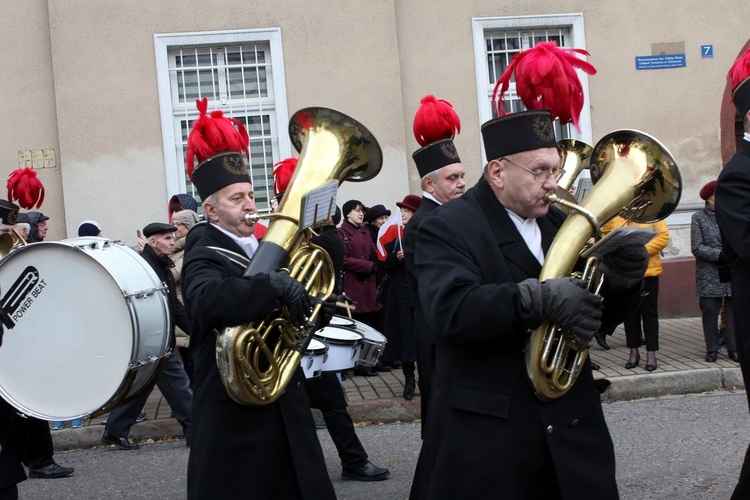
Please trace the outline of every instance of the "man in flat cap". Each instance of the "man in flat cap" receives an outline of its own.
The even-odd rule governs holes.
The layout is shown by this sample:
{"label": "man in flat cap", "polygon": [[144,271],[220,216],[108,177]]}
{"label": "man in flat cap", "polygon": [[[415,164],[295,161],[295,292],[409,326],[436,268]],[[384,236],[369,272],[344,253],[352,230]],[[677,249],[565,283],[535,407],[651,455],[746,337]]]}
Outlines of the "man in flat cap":
{"label": "man in flat cap", "polygon": [[[157,378],[156,384],[168,403],[178,421],[182,425],[185,438],[189,446],[191,435],[191,420],[190,416],[193,396],[188,377],[184,369],[173,353],[175,342],[175,324],[188,333],[187,316],[183,305],[177,298],[175,283],[171,270],[174,265],[169,256],[175,243],[174,236],[177,228],[169,224],[156,222],[147,225],[143,230],[143,234],[146,239],[146,244],[140,255],[152,268],[162,283],[166,284],[170,321],[170,350],[166,359],[164,368]],[[139,445],[128,440],[130,428],[134,425],[150,394],[149,391],[140,397],[113,409],[108,418],[101,441],[123,450],[138,449]]]}
{"label": "man in flat cap", "polygon": [[[274,402],[259,406],[245,405],[235,401],[224,385],[217,364],[217,334],[226,328],[258,322],[284,305],[295,325],[309,314],[309,298],[303,286],[282,269],[248,275],[244,273],[251,257],[255,263],[265,261],[261,257],[263,248],[280,248],[267,241],[260,244],[254,236],[255,224],[247,221],[246,216],[256,212],[254,193],[243,154],[247,153],[248,139],[243,127],[227,134],[236,124],[216,110],[207,115],[207,101],[199,101],[200,114],[188,139],[187,164],[188,173],[200,196],[207,223],[202,233],[194,243],[188,242],[182,269],[182,290],[189,316],[193,362],[193,386],[195,398],[192,424],[194,429],[188,466],[188,498],[238,498],[331,499],[336,497],[328,473],[305,390],[303,370],[298,366],[282,394]],[[210,134],[212,128],[220,128],[226,133]]]}

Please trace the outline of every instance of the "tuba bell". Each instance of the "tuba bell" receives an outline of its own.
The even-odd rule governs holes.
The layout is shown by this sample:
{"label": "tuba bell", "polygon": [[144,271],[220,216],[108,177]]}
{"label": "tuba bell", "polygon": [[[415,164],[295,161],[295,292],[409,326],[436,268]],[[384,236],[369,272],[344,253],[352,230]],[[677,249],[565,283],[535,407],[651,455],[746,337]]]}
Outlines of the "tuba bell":
{"label": "tuba bell", "polygon": [[[677,206],[681,193],[681,178],[679,170],[668,150],[654,138],[644,133],[632,130],[621,130],[610,133],[600,140],[591,152],[591,174],[596,183],[579,204],[570,203],[551,192],[546,195],[547,202],[560,204],[569,209],[571,214],[560,228],[548,252],[538,281],[570,275],[584,247],[592,236],[600,237],[601,226],[618,214],[629,220],[641,222],[654,222],[666,218]],[[551,323],[545,322],[526,339],[526,360],[527,376],[537,396],[543,401],[552,401],[565,394],[573,385],[581,372],[591,344]],[[599,274],[597,258],[590,258],[586,270],[577,276],[589,281],[589,290],[596,293],[596,282]]]}
{"label": "tuba bell", "polygon": [[257,323],[226,328],[217,336],[216,355],[219,372],[228,393],[235,401],[243,405],[262,406],[272,403],[281,396],[292,377],[309,342],[322,308],[321,301],[325,301],[334,291],[335,273],[329,256],[324,250],[310,242],[311,228],[301,229],[299,223],[303,196],[333,180],[366,181],[378,174],[382,164],[382,152],[374,136],[361,124],[347,115],[331,109],[315,107],[298,111],[289,122],[290,137],[300,156],[288,189],[275,213],[262,216],[247,215],[246,219],[250,222],[261,217],[271,219],[268,229],[245,273],[250,276],[286,268],[291,276],[301,282],[310,296],[318,299],[307,322],[303,325],[293,324],[283,306]]}

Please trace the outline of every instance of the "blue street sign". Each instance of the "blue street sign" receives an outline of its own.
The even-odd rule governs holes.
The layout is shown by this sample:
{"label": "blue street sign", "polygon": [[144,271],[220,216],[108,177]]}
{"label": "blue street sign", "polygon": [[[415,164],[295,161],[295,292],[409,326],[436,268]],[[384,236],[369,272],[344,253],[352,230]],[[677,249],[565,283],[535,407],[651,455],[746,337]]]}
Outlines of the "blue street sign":
{"label": "blue street sign", "polygon": [[711,44],[707,45],[701,45],[701,57],[704,58],[714,58],[713,45]]}
{"label": "blue street sign", "polygon": [[668,55],[646,56],[636,56],[636,70],[648,70],[659,69],[680,68],[686,66],[686,59],[685,54],[672,54]]}

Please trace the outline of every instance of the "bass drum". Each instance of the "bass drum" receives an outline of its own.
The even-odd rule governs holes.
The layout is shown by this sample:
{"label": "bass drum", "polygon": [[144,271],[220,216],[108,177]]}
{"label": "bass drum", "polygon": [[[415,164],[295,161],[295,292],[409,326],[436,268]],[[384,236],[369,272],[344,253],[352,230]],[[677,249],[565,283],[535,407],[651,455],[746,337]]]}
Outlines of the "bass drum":
{"label": "bass drum", "polygon": [[17,247],[0,261],[1,318],[4,326],[3,342],[0,348],[0,396],[22,413],[46,420],[63,421],[99,415],[148,389],[159,372],[160,361],[169,351],[170,318],[165,288],[147,262],[124,244],[102,238],[85,237],[56,242],[43,242]]}

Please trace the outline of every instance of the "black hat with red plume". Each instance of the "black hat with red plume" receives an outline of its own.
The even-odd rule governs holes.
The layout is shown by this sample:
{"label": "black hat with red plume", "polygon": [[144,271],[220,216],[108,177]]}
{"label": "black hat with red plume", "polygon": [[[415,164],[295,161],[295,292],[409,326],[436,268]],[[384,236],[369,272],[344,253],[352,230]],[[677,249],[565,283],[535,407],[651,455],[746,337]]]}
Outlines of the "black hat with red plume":
{"label": "black hat with red plume", "polygon": [[[595,74],[596,70],[591,64],[577,57],[575,53],[589,55],[587,51],[580,49],[559,48],[555,42],[542,42],[531,48],[516,54],[497,82],[493,94],[493,102],[497,107],[498,117],[483,124],[481,128],[487,159],[492,160],[514,153],[548,147],[557,147],[552,121],[559,117],[562,124],[571,123],[580,131],[578,120],[583,104],[583,91],[575,67],[589,74]],[[503,97],[515,72],[516,92],[528,111],[509,114],[503,110]]]}
{"label": "black hat with red plume", "polygon": [[299,159],[291,157],[275,163],[273,167],[274,187],[274,192],[279,203],[280,203],[283,196],[288,187]]}
{"label": "black hat with red plume", "polygon": [[19,207],[11,202],[17,202],[23,208],[28,210],[41,207],[45,196],[45,190],[42,182],[38,179],[37,174],[33,169],[27,167],[22,169],[17,169],[11,172],[7,181],[7,189],[9,202],[0,199],[0,216],[2,219],[2,223],[11,225],[16,223]]}
{"label": "black hat with red plume", "polygon": [[447,165],[461,162],[452,139],[460,132],[460,120],[451,103],[447,101],[437,99],[432,95],[426,95],[422,100],[414,119],[413,130],[416,140],[422,147],[412,154],[416,164],[420,178]]}
{"label": "black hat with red plume", "polygon": [[733,91],[730,99],[734,104],[739,113],[744,117],[750,110],[750,48],[745,53],[736,60],[730,69],[727,76],[731,81]]}
{"label": "black hat with red plume", "polygon": [[243,154],[248,155],[249,137],[241,121],[223,116],[223,111],[215,110],[207,115],[207,98],[195,101],[200,115],[193,124],[193,128],[189,135],[186,154],[186,164],[189,177],[203,200],[224,187],[239,182],[251,182]]}

